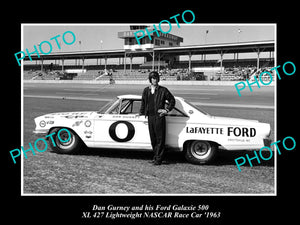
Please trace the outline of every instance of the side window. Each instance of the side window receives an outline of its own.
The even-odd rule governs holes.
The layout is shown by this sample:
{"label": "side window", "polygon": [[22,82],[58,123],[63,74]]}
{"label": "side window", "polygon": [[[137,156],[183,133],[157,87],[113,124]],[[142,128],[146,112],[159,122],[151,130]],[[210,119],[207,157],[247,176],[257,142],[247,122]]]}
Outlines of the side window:
{"label": "side window", "polygon": [[[140,110],[141,104],[141,100],[129,99],[123,99],[121,103],[121,104],[116,107],[111,111],[111,114],[118,114],[119,112],[119,107],[120,105],[120,114],[138,114]],[[167,116],[178,117],[188,117],[187,115],[179,110],[175,107],[174,107],[172,111],[169,112]],[[168,104],[167,102],[166,104]]]}
{"label": "side window", "polygon": [[110,114],[119,114],[119,112],[120,104],[115,104],[117,105],[113,106],[109,113]]}
{"label": "side window", "polygon": [[[173,110],[170,111],[167,115],[167,116],[178,117],[188,117],[187,115],[175,107],[174,106]],[[167,103],[166,101],[166,105],[169,105],[168,101]]]}
{"label": "side window", "polygon": [[129,107],[130,109],[131,101],[127,99],[123,99],[121,103],[121,107],[120,114],[125,114],[125,110],[126,111]]}
{"label": "side window", "polygon": [[180,111],[176,108],[173,108],[173,110],[169,112],[167,116],[178,117],[187,117],[187,115],[186,115]]}
{"label": "side window", "polygon": [[121,110],[121,114],[135,114],[139,113],[141,104],[141,100],[124,100],[122,101]]}

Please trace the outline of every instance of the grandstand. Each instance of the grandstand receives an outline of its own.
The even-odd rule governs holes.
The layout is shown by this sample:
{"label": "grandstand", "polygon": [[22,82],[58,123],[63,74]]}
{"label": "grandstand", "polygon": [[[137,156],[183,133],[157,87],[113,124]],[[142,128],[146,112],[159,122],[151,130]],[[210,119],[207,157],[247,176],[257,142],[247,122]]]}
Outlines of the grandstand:
{"label": "grandstand", "polygon": [[[151,66],[147,67],[144,67],[139,64],[133,64],[131,71],[128,64],[127,67],[126,73],[124,73],[124,65],[107,65],[105,70],[105,65],[86,65],[85,68],[86,72],[79,72],[72,78],[75,80],[108,80],[111,78],[107,75],[103,75],[106,70],[111,70],[113,75],[113,79],[118,80],[146,80],[148,72],[152,69]],[[204,72],[204,80],[221,80],[225,81],[244,80],[250,78],[251,74],[256,70],[256,59],[241,59],[237,62],[236,60],[227,60],[229,59],[223,61],[223,71],[210,73],[208,72]],[[24,80],[51,80],[60,79],[59,75],[62,70],[62,65],[54,65],[52,70],[48,69],[50,65],[45,64],[43,72],[41,70],[41,65],[24,65]],[[189,61],[182,61],[173,65],[173,69],[166,66],[161,66],[160,70],[163,80],[180,80],[181,74],[184,76],[189,73],[188,68]],[[192,61],[193,68],[205,68],[209,67],[214,68],[219,68],[219,64],[217,60],[207,60],[205,61]],[[262,65],[261,69],[271,69],[274,65],[274,59],[264,58],[260,58],[260,64]],[[81,70],[83,66],[75,65],[65,65],[65,71],[72,69],[76,69]]]}
{"label": "grandstand", "polygon": [[[163,79],[168,80],[194,79],[213,80],[242,80],[247,79],[254,73],[263,69],[267,69],[274,66],[274,59],[275,45],[274,41],[260,41],[198,45],[180,46],[184,38],[170,34],[159,37],[153,36],[151,41],[142,41],[142,45],[137,45],[133,36],[134,30],[141,27],[130,26],[130,31],[119,32],[118,37],[124,39],[124,49],[110,50],[81,51],[52,53],[47,55],[31,55],[32,60],[37,63],[26,63],[30,58],[26,56],[23,63],[24,73],[24,79],[30,80],[45,79],[49,80],[60,79],[89,80],[108,80],[112,77],[107,75],[112,74],[113,79],[120,80],[145,80],[147,71],[156,70],[160,72]],[[256,58],[242,58],[242,53],[252,53],[256,54]],[[260,58],[261,52],[269,52],[269,58]],[[133,63],[133,58],[144,58],[144,61],[140,63]],[[119,59],[119,63],[109,64],[107,59]],[[207,69],[203,72],[195,72],[196,67],[201,71],[201,68],[212,68],[211,70]],[[67,72],[71,69],[82,70],[74,73]],[[214,55],[218,59],[206,59],[210,55]],[[233,55],[232,59],[225,58],[223,57],[229,55]],[[188,57],[188,60],[180,60],[180,57]],[[87,63],[87,61],[94,59],[94,63]],[[214,68],[220,68],[219,72]],[[74,60],[73,63],[66,63]],[[104,64],[100,65],[103,60]]]}

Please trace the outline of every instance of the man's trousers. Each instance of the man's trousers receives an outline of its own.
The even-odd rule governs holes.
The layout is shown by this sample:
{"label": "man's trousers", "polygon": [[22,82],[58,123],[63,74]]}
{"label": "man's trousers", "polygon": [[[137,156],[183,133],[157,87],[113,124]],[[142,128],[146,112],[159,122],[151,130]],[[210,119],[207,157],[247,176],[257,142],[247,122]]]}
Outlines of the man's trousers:
{"label": "man's trousers", "polygon": [[166,126],[166,121],[165,116],[160,117],[159,115],[154,115],[156,116],[148,116],[148,125],[151,142],[152,148],[154,153],[154,157],[153,159],[158,162],[161,162],[163,159],[165,152],[165,146]]}

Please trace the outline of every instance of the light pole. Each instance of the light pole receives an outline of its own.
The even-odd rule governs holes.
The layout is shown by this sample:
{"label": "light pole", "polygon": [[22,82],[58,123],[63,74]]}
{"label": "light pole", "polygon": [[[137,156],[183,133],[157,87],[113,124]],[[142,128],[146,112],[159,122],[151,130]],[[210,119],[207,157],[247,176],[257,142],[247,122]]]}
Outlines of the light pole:
{"label": "light pole", "polygon": [[[209,31],[210,30],[206,30],[205,33],[204,44],[206,44],[207,40],[207,35]],[[206,53],[204,56],[204,62],[206,59]]]}
{"label": "light pole", "polygon": [[79,51],[81,51],[81,41],[79,41]]}
{"label": "light pole", "polygon": [[[238,30],[237,40],[238,44],[240,40],[240,34],[242,31],[239,27]],[[236,59],[238,63],[239,54],[238,51],[236,52],[237,58]]]}
{"label": "light pole", "polygon": [[240,33],[243,31],[239,28],[238,27],[238,32],[237,41],[239,44]]}
{"label": "light pole", "polygon": [[207,35],[209,31],[210,30],[206,30],[205,33],[205,37],[204,44],[206,44],[207,39]]}
{"label": "light pole", "polygon": [[100,40],[100,50],[104,49],[103,48],[103,42],[104,41]]}
{"label": "light pole", "polygon": [[[102,50],[103,46],[103,40],[100,40],[100,50]],[[101,57],[100,59],[100,66],[101,64]]]}

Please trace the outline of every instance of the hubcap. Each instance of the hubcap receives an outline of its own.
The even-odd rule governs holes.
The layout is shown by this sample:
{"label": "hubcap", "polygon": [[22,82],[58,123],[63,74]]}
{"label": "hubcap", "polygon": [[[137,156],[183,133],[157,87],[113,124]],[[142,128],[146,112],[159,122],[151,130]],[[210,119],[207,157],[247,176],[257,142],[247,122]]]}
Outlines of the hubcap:
{"label": "hubcap", "polygon": [[209,144],[205,142],[199,141],[195,141],[197,142],[193,142],[191,148],[191,152],[194,157],[200,159],[206,158],[210,153],[211,149]]}
{"label": "hubcap", "polygon": [[59,147],[63,149],[67,149],[71,146],[73,145],[74,141],[74,137],[72,133],[70,132],[71,135],[70,138],[68,132],[64,131],[63,131],[59,133],[59,138],[57,134],[56,138],[56,142],[58,146]]}

